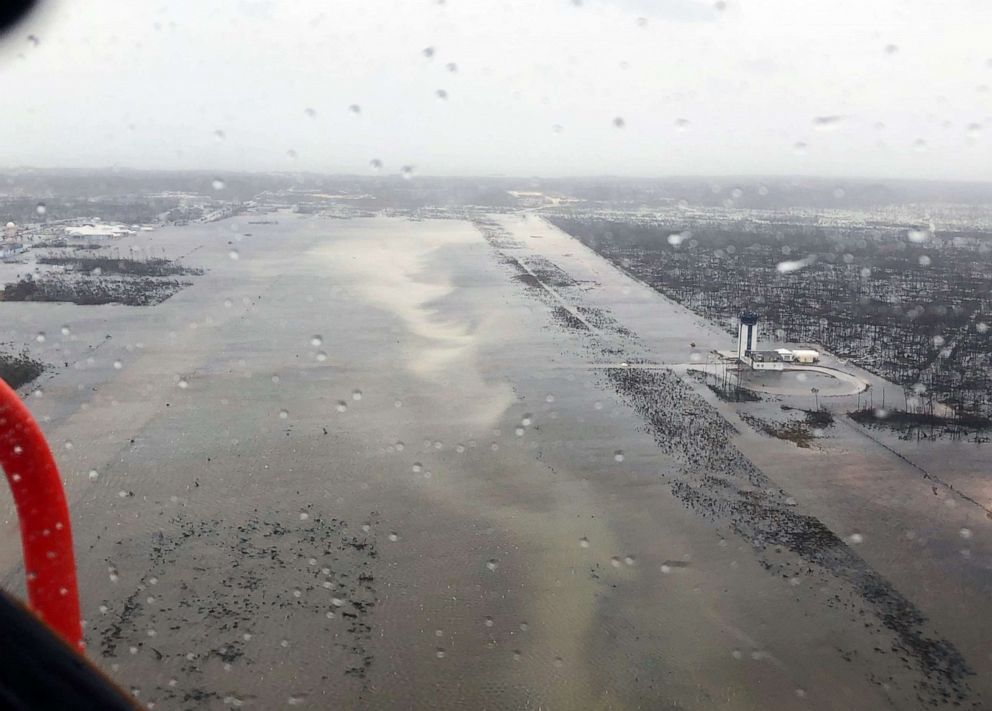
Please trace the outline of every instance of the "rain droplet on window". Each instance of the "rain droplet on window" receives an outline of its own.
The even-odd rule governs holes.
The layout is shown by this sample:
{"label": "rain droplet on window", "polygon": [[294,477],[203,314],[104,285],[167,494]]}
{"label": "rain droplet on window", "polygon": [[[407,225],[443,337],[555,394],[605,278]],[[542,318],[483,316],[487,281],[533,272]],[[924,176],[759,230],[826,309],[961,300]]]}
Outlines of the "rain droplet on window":
{"label": "rain droplet on window", "polygon": [[90,480],[94,480],[98,479],[99,475],[99,473],[96,469],[92,469],[88,471],[88,476]]}
{"label": "rain droplet on window", "polygon": [[440,100],[447,100],[448,96],[448,92],[443,89],[439,89],[435,91],[435,96]]}
{"label": "rain droplet on window", "polygon": [[304,111],[305,115],[311,118],[315,118],[316,117],[316,113],[315,109],[307,107]]}
{"label": "rain droplet on window", "polygon": [[46,336],[44,332],[38,332],[36,335],[35,339],[38,343],[42,343],[46,341]]}
{"label": "rain droplet on window", "polygon": [[915,141],[912,145],[914,151],[919,152],[925,152],[927,149],[927,143],[924,139],[920,138]]}
{"label": "rain droplet on window", "polygon": [[853,533],[848,537],[848,541],[853,544],[859,544],[863,543],[864,539],[863,535],[859,533]]}
{"label": "rain droplet on window", "polygon": [[224,181],[218,178],[213,179],[211,184],[213,189],[216,191],[224,190],[225,186]]}
{"label": "rain droplet on window", "polygon": [[289,414],[288,410],[282,409],[281,409],[278,414],[279,418],[282,419],[287,419],[289,415]]}
{"label": "rain droplet on window", "polygon": [[446,64],[446,69],[450,72],[455,73],[458,69],[457,64],[453,62],[450,62]]}
{"label": "rain droplet on window", "polygon": [[320,347],[323,342],[322,335],[315,335],[311,337],[310,342],[311,346],[316,347]]}
{"label": "rain droplet on window", "polygon": [[896,53],[899,51],[899,47],[894,44],[887,44],[884,48],[884,53],[891,55]]}
{"label": "rain droplet on window", "polygon": [[347,404],[344,400],[339,400],[336,404],[335,408],[337,412],[342,413],[346,412],[348,408]]}
{"label": "rain droplet on window", "polygon": [[401,175],[405,180],[409,180],[413,178],[414,174],[414,167],[411,165],[405,165],[401,167]]}
{"label": "rain droplet on window", "polygon": [[824,115],[814,117],[812,123],[814,128],[822,131],[833,130],[839,127],[844,122],[844,117],[839,115]]}
{"label": "rain droplet on window", "polygon": [[623,117],[618,116],[613,119],[613,124],[615,128],[621,129],[625,127],[626,123]]}
{"label": "rain droplet on window", "polygon": [[231,260],[238,260],[240,256],[238,250],[236,249],[231,249],[228,255]]}
{"label": "rain droplet on window", "polygon": [[381,160],[376,158],[371,160],[369,164],[370,168],[375,171],[380,171],[383,165]]}
{"label": "rain droplet on window", "polygon": [[46,214],[47,210],[45,203],[38,203],[36,207],[36,212],[39,216],[43,216]]}
{"label": "rain droplet on window", "polygon": [[614,454],[614,460],[619,463],[624,461],[624,455],[622,451],[621,450],[617,450]]}
{"label": "rain droplet on window", "polygon": [[356,114],[356,115],[361,113],[361,109],[360,105],[356,104],[351,104],[349,107],[349,111],[354,114]]}
{"label": "rain droplet on window", "polygon": [[363,397],[363,394],[361,390],[357,389],[353,391],[352,395],[352,399],[356,401],[360,401]]}
{"label": "rain droplet on window", "polygon": [[431,46],[422,49],[422,55],[428,59],[432,58],[435,54],[435,48]]}

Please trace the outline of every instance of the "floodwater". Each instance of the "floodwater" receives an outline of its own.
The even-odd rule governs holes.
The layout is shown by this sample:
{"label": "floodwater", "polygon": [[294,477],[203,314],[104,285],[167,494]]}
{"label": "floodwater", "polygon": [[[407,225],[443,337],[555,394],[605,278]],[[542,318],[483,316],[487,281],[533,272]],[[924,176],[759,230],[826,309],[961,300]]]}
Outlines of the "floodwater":
{"label": "floodwater", "polygon": [[[89,654],[142,701],[158,708],[617,708],[782,709],[981,707],[989,703],[989,521],[974,505],[926,500],[931,483],[890,451],[838,424],[814,452],[749,432],[729,405],[672,371],[624,371],[590,364],[643,361],[683,365],[730,346],[730,336],[663,298],[535,217],[492,217],[503,237],[489,240],[469,221],[335,220],[279,213],[276,224],[249,224],[255,217],[141,234],[121,247],[156,245],[208,272],[154,308],[2,303],[13,342],[25,342],[55,367],[26,390],[65,476],[72,513]],[[16,590],[22,580],[13,514],[5,498],[0,582]],[[787,403],[810,408],[808,386],[802,395],[755,405],[770,412]],[[925,524],[926,546],[894,539]]]}

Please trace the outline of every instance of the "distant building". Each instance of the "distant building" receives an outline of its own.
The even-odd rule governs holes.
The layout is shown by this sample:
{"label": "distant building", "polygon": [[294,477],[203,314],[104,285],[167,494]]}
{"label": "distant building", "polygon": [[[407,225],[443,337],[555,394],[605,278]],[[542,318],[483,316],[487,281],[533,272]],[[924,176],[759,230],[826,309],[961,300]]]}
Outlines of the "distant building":
{"label": "distant building", "polygon": [[740,362],[755,370],[784,370],[787,363],[811,364],[818,361],[820,356],[818,351],[811,349],[793,349],[779,348],[771,350],[760,350],[756,348],[758,340],[758,315],[751,312],[742,312],[740,318],[737,357]]}

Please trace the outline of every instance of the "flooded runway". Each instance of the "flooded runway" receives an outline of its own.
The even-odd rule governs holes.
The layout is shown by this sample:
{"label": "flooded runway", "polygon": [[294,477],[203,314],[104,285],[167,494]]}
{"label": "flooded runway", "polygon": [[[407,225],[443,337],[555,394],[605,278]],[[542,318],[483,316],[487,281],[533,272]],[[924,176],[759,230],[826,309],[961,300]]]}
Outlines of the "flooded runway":
{"label": "flooded runway", "polygon": [[[17,341],[46,336],[38,355],[57,366],[41,377],[28,403],[45,428],[68,485],[90,655],[142,701],[159,708],[616,708],[783,709],[982,707],[988,703],[987,617],[991,544],[988,521],[964,504],[925,511],[927,549],[875,545],[875,529],[918,529],[919,500],[891,504],[888,521],[872,523],[858,509],[859,459],[845,458],[843,488],[791,471],[837,467],[790,445],[746,433],[729,407],[673,369],[588,367],[612,363],[685,364],[730,342],[727,334],[664,299],[537,218],[493,217],[476,224],[463,220],[327,219],[278,213],[275,224],[246,224],[246,218],[139,235],[133,243],[152,241],[207,272],[167,301],[151,308],[4,303]],[[5,498],[2,584],[16,589],[21,578],[12,512]],[[882,484],[863,481],[863,496],[874,501]],[[969,530],[967,561],[957,553],[962,529]],[[950,602],[956,593],[970,600],[967,613]],[[867,459],[889,456],[865,443]],[[887,487],[905,471],[895,462]]]}

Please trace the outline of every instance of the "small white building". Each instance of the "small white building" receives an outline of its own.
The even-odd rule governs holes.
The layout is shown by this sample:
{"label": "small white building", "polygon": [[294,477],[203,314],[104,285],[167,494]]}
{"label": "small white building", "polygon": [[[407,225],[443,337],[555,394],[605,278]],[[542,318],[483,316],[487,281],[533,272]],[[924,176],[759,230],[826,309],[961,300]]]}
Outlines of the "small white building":
{"label": "small white building", "polygon": [[807,364],[817,363],[821,357],[818,351],[811,349],[794,349],[792,352],[793,360],[798,363]]}
{"label": "small white building", "polygon": [[737,357],[740,362],[756,370],[784,370],[788,363],[809,364],[818,362],[820,358],[819,352],[812,349],[793,349],[779,348],[772,350],[757,350],[758,332],[757,325],[759,318],[756,314],[749,312],[742,312],[740,318]]}

